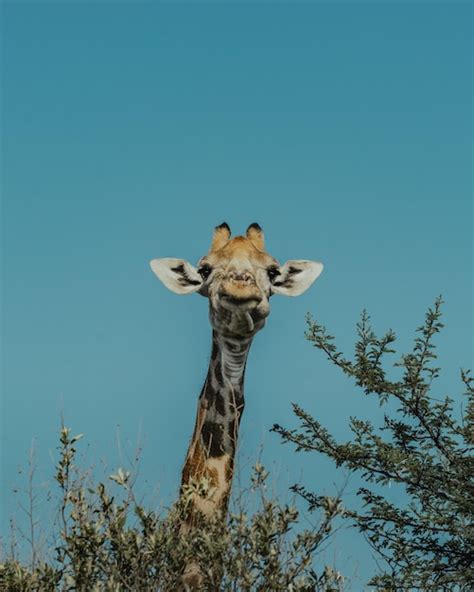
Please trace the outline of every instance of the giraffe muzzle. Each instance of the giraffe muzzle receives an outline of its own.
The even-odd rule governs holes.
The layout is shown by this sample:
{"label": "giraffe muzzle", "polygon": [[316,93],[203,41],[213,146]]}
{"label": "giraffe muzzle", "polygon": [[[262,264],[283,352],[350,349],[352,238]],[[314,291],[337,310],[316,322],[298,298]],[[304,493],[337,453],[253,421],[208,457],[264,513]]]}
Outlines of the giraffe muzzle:
{"label": "giraffe muzzle", "polygon": [[220,295],[221,302],[223,300],[230,304],[235,306],[252,305],[258,306],[262,299],[260,295],[245,295],[241,296],[224,293]]}
{"label": "giraffe muzzle", "polygon": [[238,295],[226,293],[221,293],[219,296],[219,304],[224,308],[234,311],[250,312],[254,310],[258,307],[262,300],[261,295]]}
{"label": "giraffe muzzle", "polygon": [[221,305],[227,308],[240,308],[244,310],[250,310],[257,307],[262,300],[262,294],[255,281],[254,277],[248,273],[230,273],[224,280],[221,285],[218,292],[218,299]]}

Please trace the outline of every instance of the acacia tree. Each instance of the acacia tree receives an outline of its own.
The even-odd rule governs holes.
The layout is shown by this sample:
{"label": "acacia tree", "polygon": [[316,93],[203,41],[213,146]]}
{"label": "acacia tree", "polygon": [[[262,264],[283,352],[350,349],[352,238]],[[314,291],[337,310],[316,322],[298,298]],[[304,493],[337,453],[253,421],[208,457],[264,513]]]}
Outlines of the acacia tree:
{"label": "acacia tree", "polygon": [[[358,338],[353,359],[349,360],[337,349],[332,336],[308,315],[306,338],[346,375],[367,395],[373,396],[380,406],[395,402],[395,411],[387,411],[380,426],[355,418],[350,419],[351,441],[340,443],[312,416],[297,405],[293,405],[300,426],[294,430],[277,425],[272,428],[286,441],[296,445],[296,450],[319,452],[332,459],[337,465],[361,476],[365,486],[359,488],[360,508],[346,509],[343,515],[364,535],[378,556],[383,557],[385,568],[368,583],[384,590],[470,590],[474,580],[474,535],[472,522],[474,507],[474,385],[468,371],[461,371],[461,378],[465,388],[466,402],[459,414],[455,412],[453,400],[448,397],[438,399],[432,394],[433,382],[440,370],[433,363],[436,357],[433,339],[443,326],[440,320],[442,300],[438,297],[433,308],[428,310],[423,325],[418,328],[412,351],[395,363],[397,379],[390,378],[385,363],[388,355],[395,353],[392,347],[397,337],[391,330],[379,339],[371,329],[369,316],[364,312],[357,326]],[[323,507],[326,500],[298,484],[292,488],[307,501],[311,509]],[[397,484],[405,490],[405,503],[401,505],[391,502],[381,486]]]}

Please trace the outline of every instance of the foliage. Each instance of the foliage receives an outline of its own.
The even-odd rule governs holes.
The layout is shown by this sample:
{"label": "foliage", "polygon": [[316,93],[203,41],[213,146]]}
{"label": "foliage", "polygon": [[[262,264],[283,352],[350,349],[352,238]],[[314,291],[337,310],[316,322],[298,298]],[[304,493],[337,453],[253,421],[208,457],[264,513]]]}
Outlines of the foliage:
{"label": "foliage", "polygon": [[[296,450],[319,452],[332,459],[337,465],[360,475],[366,484],[357,491],[362,508],[345,511],[344,516],[361,531],[386,566],[380,574],[373,577],[370,584],[384,590],[468,590],[474,581],[473,559],[474,537],[472,520],[474,508],[474,460],[472,455],[474,442],[474,384],[467,371],[461,373],[466,392],[467,402],[461,418],[456,420],[453,400],[448,397],[438,401],[432,394],[433,382],[440,370],[432,364],[436,357],[433,339],[443,326],[440,320],[442,302],[440,297],[427,313],[423,325],[418,328],[412,351],[395,364],[399,378],[393,381],[384,366],[387,355],[395,353],[392,346],[396,338],[392,330],[379,339],[371,328],[368,315],[364,312],[357,326],[358,339],[353,360],[349,360],[336,348],[333,337],[309,316],[306,337],[363,390],[364,394],[373,396],[381,406],[393,405],[394,411],[385,413],[382,425],[377,428],[368,421],[351,418],[349,426],[353,436],[349,442],[340,443],[312,416],[295,404],[294,411],[300,422],[299,428],[291,430],[275,425],[273,429],[286,441],[296,445]],[[293,489],[309,503],[310,508],[322,508],[326,503],[325,499],[297,484]],[[398,505],[390,500],[390,492],[382,486],[398,485],[404,489],[406,503]]]}
{"label": "foliage", "polygon": [[0,565],[0,589],[13,592],[76,590],[87,592],[110,591],[181,591],[181,577],[186,564],[191,560],[200,565],[205,580],[201,590],[244,591],[292,591],[341,590],[343,577],[327,566],[319,575],[314,568],[315,554],[330,534],[333,520],[339,511],[337,504],[328,502],[328,509],[322,513],[319,526],[311,530],[299,529],[299,515],[295,507],[277,502],[266,495],[266,485],[268,474],[260,464],[255,465],[250,491],[258,500],[258,508],[251,514],[245,511],[243,500],[226,522],[219,518],[200,522],[199,528],[183,528],[183,517],[188,510],[192,487],[164,517],[147,510],[136,500],[133,489],[134,480],[130,472],[120,469],[111,477],[113,493],[101,482],[94,486],[87,475],[75,465],[77,441],[83,436],[72,436],[68,428],[63,427],[60,434],[59,458],[55,478],[61,493],[54,556],[46,560],[40,560],[41,552],[32,548],[32,562],[28,566],[11,556]]}

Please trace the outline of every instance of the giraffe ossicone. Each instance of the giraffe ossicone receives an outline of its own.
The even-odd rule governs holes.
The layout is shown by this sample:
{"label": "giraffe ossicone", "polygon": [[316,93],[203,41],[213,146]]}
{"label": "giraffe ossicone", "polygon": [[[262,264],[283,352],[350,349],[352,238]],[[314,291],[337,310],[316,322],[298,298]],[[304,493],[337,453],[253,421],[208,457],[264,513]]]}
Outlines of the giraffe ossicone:
{"label": "giraffe ossicone", "polygon": [[195,429],[188,451],[182,475],[181,491],[183,492],[192,484],[206,483],[206,487],[191,494],[191,504],[197,513],[209,516],[218,511],[225,514],[231,487],[239,425],[244,406],[244,376],[248,353],[253,337],[264,325],[270,310],[269,302],[272,295],[298,296],[311,286],[324,269],[320,262],[305,260],[290,260],[282,265],[266,251],[263,231],[257,223],[249,225],[245,235],[232,238],[229,226],[224,223],[215,228],[209,252],[201,258],[196,268],[184,259],[168,258],[155,259],[150,262],[152,270],[168,289],[179,294],[199,293],[209,299],[209,315],[213,331],[211,357],[208,373],[199,398]]}

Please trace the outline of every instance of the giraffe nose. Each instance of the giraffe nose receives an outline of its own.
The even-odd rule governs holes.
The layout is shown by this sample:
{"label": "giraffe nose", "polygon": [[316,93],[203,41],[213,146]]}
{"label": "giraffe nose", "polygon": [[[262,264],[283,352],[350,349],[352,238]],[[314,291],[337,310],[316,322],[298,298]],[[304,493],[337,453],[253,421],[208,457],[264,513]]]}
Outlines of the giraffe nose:
{"label": "giraffe nose", "polygon": [[251,271],[244,269],[233,268],[228,270],[219,288],[219,295],[224,303],[224,301],[233,305],[245,305],[253,307],[257,306],[262,301],[262,295],[257,285],[255,277]]}
{"label": "giraffe nose", "polygon": [[246,271],[238,271],[234,270],[236,271],[230,271],[228,277],[230,280],[248,283],[253,282],[254,280],[253,275]]}

